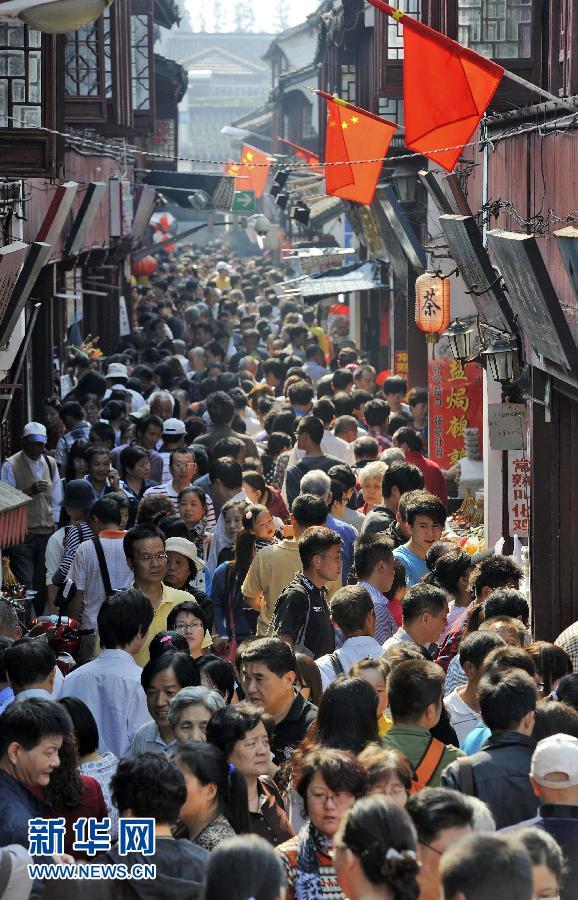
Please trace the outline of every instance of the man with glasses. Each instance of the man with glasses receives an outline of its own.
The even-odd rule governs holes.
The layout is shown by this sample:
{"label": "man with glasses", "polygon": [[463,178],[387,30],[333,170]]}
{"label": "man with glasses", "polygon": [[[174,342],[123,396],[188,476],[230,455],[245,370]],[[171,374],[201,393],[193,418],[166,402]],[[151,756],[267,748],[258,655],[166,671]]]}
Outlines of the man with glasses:
{"label": "man with glasses", "polygon": [[134,655],[135,661],[142,667],[149,661],[149,643],[159,631],[167,630],[167,618],[174,606],[190,600],[191,596],[185,591],[170,587],[163,582],[167,568],[167,557],[164,534],[155,526],[149,525],[138,525],[128,531],[123,540],[123,546],[128,565],[134,575],[133,587],[143,592],[150,601],[154,614],[145,642]]}
{"label": "man with glasses", "polygon": [[164,494],[170,498],[176,514],[178,515],[178,498],[181,491],[188,487],[198,474],[198,467],[195,459],[191,451],[185,448],[179,448],[171,452],[169,467],[171,479],[165,483],[156,485],[146,490],[144,496],[149,496],[155,494]]}

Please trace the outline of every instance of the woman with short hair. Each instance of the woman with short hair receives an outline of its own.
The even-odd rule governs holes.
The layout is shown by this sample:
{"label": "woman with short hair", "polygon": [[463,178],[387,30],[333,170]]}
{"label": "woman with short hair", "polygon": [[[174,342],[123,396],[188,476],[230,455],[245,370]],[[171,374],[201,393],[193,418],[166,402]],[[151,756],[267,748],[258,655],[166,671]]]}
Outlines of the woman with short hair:
{"label": "woman with short hair", "polygon": [[184,688],[175,695],[171,701],[169,708],[168,718],[178,745],[183,747],[195,742],[206,742],[206,731],[208,723],[212,715],[216,710],[225,706],[225,701],[219,692],[200,685]]}
{"label": "woman with short hair", "polygon": [[325,897],[335,900],[345,900],[345,895],[341,889],[332,860],[333,842],[342,817],[366,791],[366,776],[363,768],[353,755],[343,751],[333,750],[316,750],[306,757],[301,767],[297,788],[309,820],[303,826],[297,835],[279,846],[276,851],[280,854],[285,869],[288,885],[287,900],[321,900]]}

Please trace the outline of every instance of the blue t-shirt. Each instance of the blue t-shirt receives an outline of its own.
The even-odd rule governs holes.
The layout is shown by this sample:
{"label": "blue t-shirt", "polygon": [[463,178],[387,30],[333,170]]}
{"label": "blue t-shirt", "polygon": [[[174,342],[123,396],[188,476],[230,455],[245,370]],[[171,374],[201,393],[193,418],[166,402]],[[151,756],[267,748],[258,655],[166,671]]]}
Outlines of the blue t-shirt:
{"label": "blue t-shirt", "polygon": [[490,729],[481,720],[476,726],[463,740],[461,744],[461,749],[469,756],[477,753],[491,736],[492,734]]}
{"label": "blue t-shirt", "polygon": [[401,545],[393,550],[393,555],[399,559],[404,564],[406,571],[406,584],[409,586],[419,583],[424,575],[428,574],[429,570],[425,562],[414,553],[405,545]]}

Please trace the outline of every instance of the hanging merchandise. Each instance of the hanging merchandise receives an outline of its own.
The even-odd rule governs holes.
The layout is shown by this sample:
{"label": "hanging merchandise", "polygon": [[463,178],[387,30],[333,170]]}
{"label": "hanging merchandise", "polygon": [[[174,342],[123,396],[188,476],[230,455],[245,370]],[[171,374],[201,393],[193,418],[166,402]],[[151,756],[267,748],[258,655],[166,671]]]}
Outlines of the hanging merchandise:
{"label": "hanging merchandise", "polygon": [[426,334],[426,339],[431,342],[435,342],[439,334],[447,329],[450,323],[450,298],[451,294],[449,278],[443,278],[434,273],[426,272],[416,279],[415,288],[416,297],[415,302],[415,321],[418,328]]}

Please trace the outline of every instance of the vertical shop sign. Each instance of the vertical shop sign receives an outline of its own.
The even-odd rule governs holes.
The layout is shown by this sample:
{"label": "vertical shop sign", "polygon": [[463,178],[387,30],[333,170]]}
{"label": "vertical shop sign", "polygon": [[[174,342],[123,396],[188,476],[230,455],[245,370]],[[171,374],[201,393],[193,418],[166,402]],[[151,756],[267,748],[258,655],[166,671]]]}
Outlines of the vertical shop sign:
{"label": "vertical shop sign", "polygon": [[480,366],[471,363],[464,366],[460,361],[444,357],[429,361],[429,444],[430,458],[447,470],[465,455],[464,436],[467,428],[478,428],[482,434],[483,403],[482,398],[482,370]]}
{"label": "vertical shop sign", "polygon": [[509,532],[511,536],[528,537],[530,516],[531,480],[531,471],[529,458],[521,451],[508,451],[508,496],[509,518]]}
{"label": "vertical shop sign", "polygon": [[407,351],[395,351],[395,362],[394,373],[406,381],[408,376],[408,355]]}

